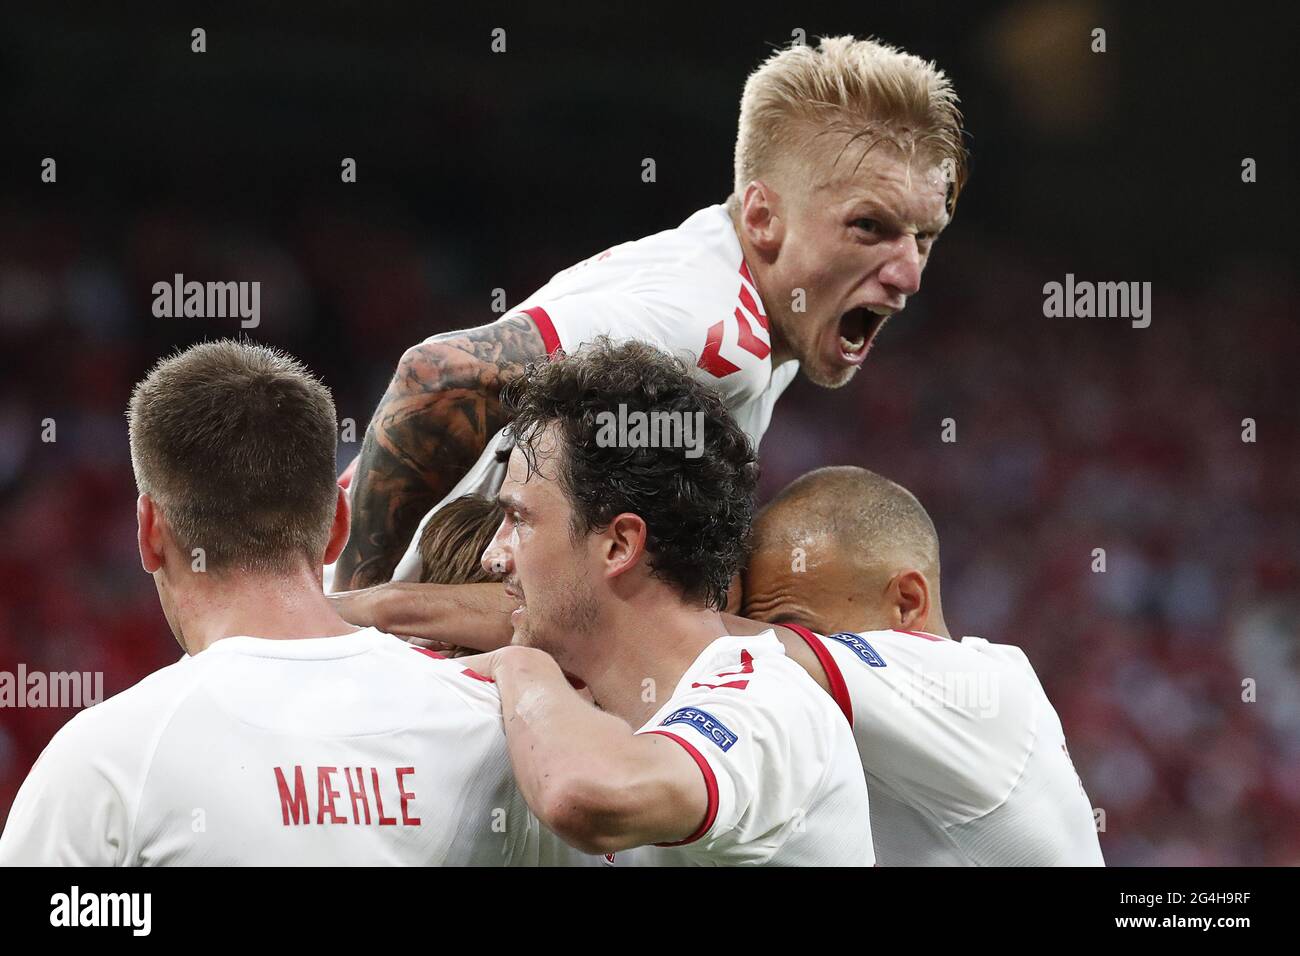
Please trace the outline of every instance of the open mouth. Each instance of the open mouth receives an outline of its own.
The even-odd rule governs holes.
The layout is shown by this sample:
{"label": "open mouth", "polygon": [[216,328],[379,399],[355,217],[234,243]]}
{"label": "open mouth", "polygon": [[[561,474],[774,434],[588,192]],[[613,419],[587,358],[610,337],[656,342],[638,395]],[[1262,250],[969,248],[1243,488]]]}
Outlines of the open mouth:
{"label": "open mouth", "polygon": [[841,318],[838,327],[838,343],[841,356],[847,363],[858,364],[865,358],[875,337],[883,327],[888,319],[888,315],[879,315],[866,306],[848,310]]}

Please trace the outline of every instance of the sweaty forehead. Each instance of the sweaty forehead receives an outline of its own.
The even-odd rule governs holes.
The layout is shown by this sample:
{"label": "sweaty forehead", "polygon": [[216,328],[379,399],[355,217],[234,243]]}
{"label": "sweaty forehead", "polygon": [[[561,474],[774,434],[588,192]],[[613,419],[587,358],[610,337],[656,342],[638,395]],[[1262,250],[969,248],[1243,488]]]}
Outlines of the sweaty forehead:
{"label": "sweaty forehead", "polygon": [[842,552],[828,532],[801,536],[786,543],[767,541],[754,551],[746,568],[744,598],[745,613],[768,619],[773,615],[795,609],[815,613],[825,609],[840,593],[851,593],[854,589],[853,557]]}
{"label": "sweaty forehead", "polygon": [[763,587],[768,579],[813,573],[819,576],[852,563],[853,557],[838,546],[835,536],[829,530],[820,530],[785,528],[780,535],[759,536],[749,564],[750,573],[754,580],[752,586]]}
{"label": "sweaty forehead", "polygon": [[766,515],[755,525],[755,550],[773,554],[789,553],[798,550],[806,554],[827,555],[835,549],[831,529],[816,526],[811,522],[806,524],[800,521],[765,521]]}
{"label": "sweaty forehead", "polygon": [[526,450],[522,444],[516,444],[510,454],[500,496],[503,499],[531,498],[559,491],[555,488],[558,463],[557,458],[558,444],[548,430],[537,435]]}
{"label": "sweaty forehead", "polygon": [[935,230],[946,225],[948,218],[946,207],[948,185],[938,159],[924,152],[906,159],[892,144],[881,143],[861,156],[861,150],[850,146],[834,164],[824,163],[812,181],[812,195],[817,201],[834,206],[862,202],[884,207],[904,221]]}

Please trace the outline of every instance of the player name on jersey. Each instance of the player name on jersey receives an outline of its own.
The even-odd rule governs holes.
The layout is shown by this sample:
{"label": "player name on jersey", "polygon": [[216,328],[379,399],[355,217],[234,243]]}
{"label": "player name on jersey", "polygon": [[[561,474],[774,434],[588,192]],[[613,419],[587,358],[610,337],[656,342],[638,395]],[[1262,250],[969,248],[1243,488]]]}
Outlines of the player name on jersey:
{"label": "player name on jersey", "polygon": [[[306,770],[300,765],[296,765],[288,772],[277,765],[274,772],[284,826],[345,824],[375,826],[420,826],[421,819],[410,814],[410,805],[415,799],[415,793],[407,790],[404,778],[415,773],[414,767],[401,767],[383,772],[385,781],[396,780],[389,790],[388,808],[400,808],[400,817],[386,815],[380,769],[376,768],[320,766]],[[315,776],[315,811],[313,815],[307,778]],[[344,782],[340,783],[335,778],[341,774]],[[341,794],[345,786],[347,797]]]}

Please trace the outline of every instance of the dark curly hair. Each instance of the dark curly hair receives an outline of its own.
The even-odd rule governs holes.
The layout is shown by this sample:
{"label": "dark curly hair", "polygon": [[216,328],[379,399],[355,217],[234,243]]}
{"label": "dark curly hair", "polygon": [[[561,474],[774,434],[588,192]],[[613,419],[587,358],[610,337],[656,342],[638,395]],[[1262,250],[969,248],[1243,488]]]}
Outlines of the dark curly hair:
{"label": "dark curly hair", "polygon": [[[752,446],[715,391],[693,377],[684,362],[644,342],[615,343],[603,335],[570,355],[531,365],[502,391],[503,408],[511,420],[510,435],[523,452],[531,473],[537,469],[534,444],[541,431],[554,422],[561,444],[556,477],[575,511],[571,531],[574,537],[605,528],[619,513],[631,512],[645,520],[648,536],[646,548],[652,573],[678,587],[686,599],[721,609],[732,578],[745,559],[754,512],[758,467]],[[629,447],[629,442],[598,441],[603,413],[617,414],[621,404],[630,412],[677,413],[702,423],[702,447],[694,458],[682,447]]]}

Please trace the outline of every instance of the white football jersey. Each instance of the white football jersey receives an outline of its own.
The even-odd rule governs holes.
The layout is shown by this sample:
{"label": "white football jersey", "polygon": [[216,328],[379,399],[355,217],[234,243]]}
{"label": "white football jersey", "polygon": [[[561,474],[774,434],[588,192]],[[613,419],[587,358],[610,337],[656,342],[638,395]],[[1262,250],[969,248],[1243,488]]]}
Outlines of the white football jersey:
{"label": "white football jersey", "polygon": [[344,636],[288,640],[230,637],[151,675],[133,687],[77,715],[53,737],[21,788],[0,841],[0,865],[533,865],[556,862],[571,852],[537,824],[515,786],[502,727],[497,689],[451,660],[437,659],[392,637],[370,629]]}
{"label": "white football jersey", "polygon": [[789,659],[772,631],[753,636],[725,636],[711,643],[684,674],[670,698],[637,733],[664,736],[666,746],[682,746],[698,764],[707,786],[708,810],[698,830],[679,843],[620,852],[605,859],[616,865],[784,865],[869,866],[874,864],[867,789],[851,731],[833,702],[796,662]]}
{"label": "white football jersey", "polygon": [[788,624],[805,639],[826,669],[834,699],[851,725],[869,786],[875,851],[880,865],[1103,865],[1092,809],[1068,753],[1061,722],[1022,650],[970,636],[958,641],[920,632],[888,630],[820,636]]}
{"label": "white football jersey", "polygon": [[[678,227],[613,247],[562,271],[508,314],[529,316],[537,326],[550,354],[561,348],[569,353],[602,334],[616,341],[640,339],[685,359],[697,377],[715,387],[757,451],[777,400],[798,372],[797,360],[773,367],[768,319],[729,216],[722,204],[699,210]],[[467,494],[495,495],[505,477],[505,465],[495,461],[496,452],[506,444],[500,431],[488,443],[478,461],[430,515],[449,502]],[[427,515],[395,570],[393,580],[418,580],[420,569],[418,543]]]}

